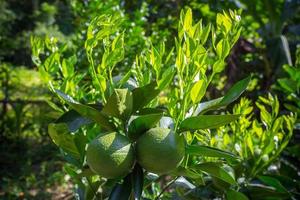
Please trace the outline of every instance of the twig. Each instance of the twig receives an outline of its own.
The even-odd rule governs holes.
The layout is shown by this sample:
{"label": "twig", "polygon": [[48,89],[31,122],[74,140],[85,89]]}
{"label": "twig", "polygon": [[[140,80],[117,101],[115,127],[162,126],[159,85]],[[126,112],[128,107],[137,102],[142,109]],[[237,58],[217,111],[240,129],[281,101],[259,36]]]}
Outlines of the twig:
{"label": "twig", "polygon": [[164,177],[166,176],[161,176],[156,179],[152,181],[145,186],[144,185],[144,189],[145,189],[152,185],[152,183],[156,182],[160,180]]}
{"label": "twig", "polygon": [[174,178],[172,181],[171,181],[164,187],[160,193],[155,199],[155,200],[159,200],[160,196],[175,182],[179,177]]}

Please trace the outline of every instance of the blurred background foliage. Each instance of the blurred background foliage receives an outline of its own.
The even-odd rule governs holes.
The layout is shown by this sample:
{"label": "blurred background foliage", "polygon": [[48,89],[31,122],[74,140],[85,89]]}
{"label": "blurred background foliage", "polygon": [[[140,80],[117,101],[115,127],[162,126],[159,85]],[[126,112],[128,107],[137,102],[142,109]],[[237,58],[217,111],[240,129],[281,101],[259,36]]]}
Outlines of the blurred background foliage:
{"label": "blurred background foliage", "polygon": [[[76,51],[77,63],[73,70],[82,73],[86,73],[88,69],[87,56],[83,48],[86,37],[86,30],[91,20],[100,14],[114,14],[122,16],[121,28],[126,30],[124,36],[126,57],[118,66],[115,73],[123,73],[132,66],[136,56],[144,49],[165,41],[167,50],[174,46],[174,38],[177,34],[177,28],[180,10],[188,5],[193,11],[194,17],[198,19],[202,18],[204,25],[215,20],[217,12],[231,9],[242,10],[241,21],[243,28],[241,36],[227,60],[227,68],[213,83],[206,98],[210,100],[221,95],[237,81],[250,74],[253,78],[247,96],[254,101],[261,95],[266,96],[267,91],[279,97],[275,99],[272,95],[268,97],[270,102],[276,102],[281,105],[279,111],[272,107],[268,112],[284,113],[295,112],[300,114],[300,50],[296,50],[300,40],[300,0],[251,0],[230,0],[226,1],[212,0],[188,0],[184,1],[174,0],[163,0],[159,1],[149,0],[102,0],[33,0],[29,1],[9,0],[0,0],[0,112],[0,141],[1,145],[0,158],[0,199],[65,199],[72,198],[72,184],[69,177],[62,171],[63,159],[47,134],[46,127],[49,122],[58,117],[59,113],[55,112],[55,104],[50,103],[51,98],[44,84],[40,75],[31,59],[30,35],[48,36],[50,44],[53,37],[57,38],[57,42],[66,45],[68,49],[63,53],[67,57]],[[280,158],[274,161],[282,163],[281,174],[295,178],[299,178],[299,127],[299,119],[290,143]],[[217,137],[226,137],[228,144],[224,149],[241,154],[246,163],[251,161],[247,160],[247,153],[255,150],[244,149],[238,152],[234,144],[244,142],[239,138],[227,137],[222,134],[229,127],[223,127],[223,131],[219,129],[215,140],[210,141],[212,146],[220,147]],[[243,98],[240,103],[232,108],[234,113],[247,112],[251,107],[251,113],[245,113],[250,117],[255,116],[259,117],[260,103],[253,105]],[[250,127],[239,127],[240,134],[247,134],[252,131]],[[246,116],[241,123],[248,123]],[[266,130],[261,130],[264,134],[268,134]]]}

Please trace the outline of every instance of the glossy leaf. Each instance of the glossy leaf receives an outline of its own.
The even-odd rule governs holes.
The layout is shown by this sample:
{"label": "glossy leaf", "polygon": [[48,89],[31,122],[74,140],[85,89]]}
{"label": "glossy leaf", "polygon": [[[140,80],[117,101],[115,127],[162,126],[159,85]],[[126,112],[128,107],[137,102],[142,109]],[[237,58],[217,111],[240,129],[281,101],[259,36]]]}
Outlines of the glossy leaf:
{"label": "glossy leaf", "polygon": [[195,168],[209,174],[214,177],[218,178],[230,184],[235,185],[236,183],[234,175],[227,167],[225,167],[221,164],[209,162],[208,163],[204,163],[198,164]]}
{"label": "glossy leaf", "polygon": [[151,128],[153,128],[159,121],[162,118],[163,114],[164,113],[158,113],[154,114],[144,115],[138,117],[131,122],[128,128],[128,137],[133,140],[135,141],[136,140],[144,133]]}
{"label": "glossy leaf", "polygon": [[220,108],[224,107],[238,99],[240,96],[246,89],[251,80],[251,76],[248,76],[248,77],[238,82],[231,87],[228,91],[224,97],[222,97],[205,102],[199,104],[195,113],[195,115],[197,115],[206,111]]}
{"label": "glossy leaf", "polygon": [[67,153],[71,154],[74,158],[79,159],[80,159],[81,156],[79,151],[74,141],[75,137],[75,135],[70,134],[69,129],[67,124],[63,123],[56,124],[52,123],[48,125],[48,132],[51,138],[56,145],[62,149]]}
{"label": "glossy leaf", "polygon": [[142,87],[137,88],[132,91],[133,97],[133,112],[134,112],[142,108],[148,104],[156,97],[157,97],[160,92],[161,91],[157,89],[157,84],[154,82],[151,83]]}
{"label": "glossy leaf", "polygon": [[186,153],[190,154],[191,155],[203,156],[210,157],[216,157],[228,159],[233,160],[231,159],[235,160],[239,158],[235,155],[229,152],[224,151],[219,149],[207,146],[195,145],[188,145],[186,148]]}
{"label": "glossy leaf", "polygon": [[232,190],[228,190],[226,193],[226,200],[248,200],[248,197],[245,195],[243,193]]}
{"label": "glossy leaf", "polygon": [[190,117],[182,121],[181,125],[180,123],[179,131],[181,132],[190,130],[191,131],[202,129],[211,129],[220,127],[238,119],[240,115],[228,114],[230,115],[203,115],[192,117]]}
{"label": "glossy leaf", "polygon": [[174,120],[170,117],[165,116],[161,118],[159,122],[159,127],[163,128],[167,128],[173,130],[174,130],[175,126]]}
{"label": "glossy leaf", "polygon": [[134,200],[138,200],[141,199],[143,188],[144,176],[142,167],[138,164],[136,164],[134,169],[132,173],[131,174],[132,181],[133,187],[133,192]]}
{"label": "glossy leaf", "polygon": [[220,103],[220,105],[224,106],[229,104],[230,103],[234,101],[245,91],[247,87],[250,82],[251,78],[251,76],[248,76],[248,77],[238,82],[230,88]]}
{"label": "glossy leaf", "polygon": [[102,127],[107,130],[114,130],[115,128],[115,127],[109,120],[106,116],[99,111],[92,107],[86,105],[80,104],[81,103],[75,101],[74,99],[58,90],[55,90],[58,95],[63,99],[64,99],[67,104],[68,104],[81,115],[94,121],[100,125]]}
{"label": "glossy leaf", "polygon": [[271,186],[275,188],[276,188],[276,190],[280,192],[284,192],[288,193],[287,189],[280,183],[280,181],[275,178],[268,176],[259,176],[258,178],[265,184],[269,186]]}
{"label": "glossy leaf", "polygon": [[127,119],[130,115],[132,111],[133,104],[132,93],[127,89],[115,89],[114,92],[109,98],[107,102],[102,111],[102,113],[107,114],[105,115],[116,117],[122,119]]}
{"label": "glossy leaf", "polygon": [[66,112],[60,117],[60,118],[56,120],[56,123],[66,123],[68,126],[70,132],[74,132],[80,128],[81,126],[89,124],[92,122],[90,119],[83,117],[77,112],[74,110],[70,110]]}
{"label": "glossy leaf", "polygon": [[194,104],[200,102],[202,98],[205,94],[206,90],[206,85],[205,80],[200,80],[196,82],[193,86],[191,90],[190,95],[191,99]]}
{"label": "glossy leaf", "polygon": [[196,186],[185,178],[183,177],[179,177],[174,183],[174,185],[178,188],[183,188],[181,189],[186,188],[184,189],[192,190],[196,188]]}
{"label": "glossy leaf", "polygon": [[249,184],[247,187],[248,191],[249,189],[249,194],[251,197],[251,199],[255,199],[262,200],[269,198],[276,199],[289,199],[290,196],[285,192],[281,192],[277,191],[276,190],[274,187],[262,185],[263,184]]}
{"label": "glossy leaf", "polygon": [[128,200],[130,196],[132,189],[132,184],[131,175],[129,174],[123,179],[123,183],[121,184],[117,183],[112,190],[108,199],[109,200]]}
{"label": "glossy leaf", "polygon": [[197,114],[204,113],[206,111],[214,109],[217,109],[220,104],[221,100],[222,102],[223,97],[222,97],[208,101],[198,104],[197,108],[194,114],[194,116],[199,115]]}

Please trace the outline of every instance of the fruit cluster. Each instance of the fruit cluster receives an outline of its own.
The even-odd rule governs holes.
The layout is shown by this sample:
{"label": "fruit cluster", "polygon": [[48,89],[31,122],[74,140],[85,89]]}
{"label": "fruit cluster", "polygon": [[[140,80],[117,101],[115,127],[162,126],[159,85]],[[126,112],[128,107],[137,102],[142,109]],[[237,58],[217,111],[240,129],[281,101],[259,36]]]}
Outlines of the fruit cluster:
{"label": "fruit cluster", "polygon": [[116,132],[111,132],[100,135],[89,144],[86,153],[87,163],[94,172],[106,178],[115,178],[124,176],[130,172],[133,167],[136,160],[145,170],[158,174],[165,174],[175,169],[183,159],[185,152],[185,145],[183,136],[180,136],[169,129],[157,127],[156,128],[152,128],[143,134],[136,142],[132,143],[128,137]]}

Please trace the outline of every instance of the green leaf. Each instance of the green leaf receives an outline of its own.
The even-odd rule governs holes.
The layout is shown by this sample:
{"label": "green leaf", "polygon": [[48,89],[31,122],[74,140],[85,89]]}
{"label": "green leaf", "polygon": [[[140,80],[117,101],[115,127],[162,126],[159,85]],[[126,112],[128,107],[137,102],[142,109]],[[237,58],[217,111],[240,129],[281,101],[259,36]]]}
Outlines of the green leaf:
{"label": "green leaf", "polygon": [[225,67],[226,63],[225,64],[224,60],[218,60],[218,61],[214,63],[213,68],[213,72],[215,73],[219,73],[223,71]]}
{"label": "green leaf", "polygon": [[189,8],[188,8],[185,14],[184,21],[184,28],[186,31],[190,29],[192,26],[192,10]]}
{"label": "green leaf", "polygon": [[96,198],[97,200],[100,196],[101,195],[97,195],[97,192],[100,186],[101,182],[102,181],[97,180],[93,182],[91,178],[87,178],[88,184],[85,189],[84,200],[94,200]]}
{"label": "green leaf", "polygon": [[136,140],[144,133],[151,128],[153,128],[159,121],[162,118],[163,114],[164,113],[157,113],[153,114],[143,115],[138,117],[131,122],[128,128],[128,136],[131,140],[135,141]]}
{"label": "green leaf", "polygon": [[123,179],[123,183],[121,184],[117,183],[113,189],[112,190],[108,199],[109,200],[128,200],[132,190],[132,185],[131,174],[129,174]]}
{"label": "green leaf", "polygon": [[132,181],[133,187],[134,200],[140,200],[142,195],[143,188],[144,176],[142,167],[138,164],[136,164],[134,169],[132,173],[131,174]]}
{"label": "green leaf", "polygon": [[70,134],[67,124],[63,123],[56,124],[54,123],[50,123],[48,127],[48,132],[53,142],[64,151],[69,154],[73,156],[76,159],[80,159],[81,157],[79,150],[74,141],[75,137],[75,135]]}
{"label": "green leaf", "polygon": [[251,76],[248,76],[248,77],[242,80],[241,80],[235,84],[231,87],[223,98],[221,102],[220,101],[220,105],[224,106],[229,104],[230,103],[234,101],[245,91],[247,87],[250,82],[251,78]]}
{"label": "green leaf", "polygon": [[63,59],[61,69],[62,73],[65,78],[72,77],[74,74],[74,65],[76,64],[77,60],[76,56],[74,55],[72,56],[67,59]]}
{"label": "green leaf", "polygon": [[238,158],[237,156],[229,152],[224,151],[219,149],[207,146],[195,145],[187,145],[186,149],[186,153],[192,155],[202,156],[211,157],[216,157],[223,158],[231,160],[237,160]]}
{"label": "green leaf", "polygon": [[222,97],[205,102],[199,104],[195,113],[193,114],[196,115],[206,112],[206,111],[220,108],[224,107],[231,103],[239,98],[241,94],[245,91],[247,87],[250,82],[251,78],[251,76],[248,76],[248,77],[242,80],[241,80],[232,86],[228,91],[224,97]]}
{"label": "green leaf", "polygon": [[138,86],[136,86],[136,81],[133,79],[129,77],[132,75],[132,70],[129,70],[124,76],[120,75],[113,77],[113,80],[116,85],[117,88],[126,88],[130,91],[131,91]]}
{"label": "green leaf", "polygon": [[200,80],[196,82],[193,86],[191,90],[190,95],[191,99],[194,104],[200,102],[202,98],[205,94],[206,90],[206,84],[205,80]]}
{"label": "green leaf", "polygon": [[198,104],[197,108],[194,114],[194,116],[200,114],[200,113],[202,114],[207,111],[214,109],[217,109],[220,104],[221,100],[222,102],[223,97],[222,97],[208,101]]}
{"label": "green leaf", "polygon": [[77,112],[74,110],[70,110],[66,112],[54,122],[57,123],[66,123],[70,132],[74,132],[80,128],[81,126],[89,124],[92,122],[90,119],[83,117]]}
{"label": "green leaf", "polygon": [[233,115],[229,114],[231,115],[203,115],[192,117],[187,118],[181,122],[180,126],[179,127],[179,131],[181,132],[189,130],[194,131],[192,130],[207,129],[211,129],[220,127],[238,119],[240,115]]}
{"label": "green leaf", "polygon": [[[193,179],[200,179],[201,181],[202,177],[202,174],[198,172],[196,172],[190,169],[179,166],[180,167],[177,167],[175,171],[174,171],[171,173],[177,176],[182,176]],[[203,186],[205,184],[204,180],[203,182]]]}
{"label": "green leaf", "polygon": [[230,191],[229,189],[226,193],[226,199],[229,200],[248,200],[248,197],[242,193],[240,192],[235,191],[230,189]]}
{"label": "green leaf", "polygon": [[282,192],[289,193],[285,187],[280,183],[280,181],[275,178],[268,176],[259,176],[258,179],[262,181],[265,184],[269,186],[271,186],[275,188],[277,188],[275,189],[279,192]]}
{"label": "green leaf", "polygon": [[81,103],[75,101],[74,99],[69,96],[58,90],[55,90],[56,93],[68,104],[81,115],[94,121],[100,125],[102,127],[107,130],[115,130],[115,126],[111,123],[107,117],[99,111],[92,107],[86,105],[80,104]]}
{"label": "green leaf", "polygon": [[71,166],[73,165],[65,164],[63,167],[63,171],[67,174],[73,179],[71,180],[75,182],[74,183],[78,184],[79,187],[84,188],[85,188],[85,186],[82,182],[82,180],[80,176],[79,178],[77,172],[76,167]]}
{"label": "green leaf", "polygon": [[158,84],[158,89],[161,90],[162,90],[169,86],[169,85],[172,81],[175,73],[176,71],[173,69],[175,68],[169,67],[163,74],[161,79],[159,80],[157,84]]}
{"label": "green leaf", "polygon": [[96,75],[97,79],[98,82],[94,84],[97,85],[99,87],[101,93],[104,93],[106,90],[107,86],[106,79],[103,75],[99,74]]}
{"label": "green leaf", "polygon": [[265,200],[266,199],[288,199],[291,197],[285,192],[279,192],[273,187],[267,186],[260,184],[249,184],[247,187],[248,191],[249,189],[249,194],[251,197],[251,199]]}
{"label": "green leaf", "polygon": [[229,42],[225,39],[223,39],[219,41],[216,47],[216,52],[219,58],[223,60],[227,57],[230,52],[230,47]]}
{"label": "green leaf", "polygon": [[134,112],[142,108],[148,104],[156,97],[157,97],[161,90],[157,89],[157,84],[154,82],[151,83],[142,87],[137,88],[132,91],[133,99],[133,112]]}
{"label": "green leaf", "polygon": [[140,109],[138,114],[141,115],[156,114],[162,113],[167,111],[166,109],[160,108],[142,108],[144,109]]}
{"label": "green leaf", "polygon": [[296,91],[297,91],[297,82],[294,81],[290,79],[286,78],[280,78],[282,79],[278,79],[278,82],[281,87],[287,91],[287,92],[292,93]]}
{"label": "green leaf", "polygon": [[60,67],[60,54],[58,52],[54,52],[56,53],[52,53],[49,57],[48,56],[44,63],[45,68],[47,72],[53,72],[53,73],[58,71]]}
{"label": "green leaf", "polygon": [[201,44],[205,44],[209,35],[211,28],[211,24],[208,24],[204,29],[203,27],[203,31],[201,35]]}
{"label": "green leaf", "polygon": [[228,166],[224,166],[221,164],[209,162],[205,163],[202,163],[195,166],[195,168],[209,174],[214,177],[218,178],[232,185],[236,185],[236,183],[234,175],[232,169],[230,169],[230,171]]}
{"label": "green leaf", "polygon": [[106,114],[106,115],[115,117],[126,120],[130,115],[131,114],[133,105],[132,106],[133,101],[132,94],[128,89],[115,89],[114,92],[109,98],[106,105],[104,107],[102,111],[102,113]]}
{"label": "green leaf", "polygon": [[231,185],[229,183],[222,180],[216,177],[212,176],[212,182],[214,186],[215,187],[219,190],[225,191],[229,189]]}
{"label": "green leaf", "polygon": [[231,19],[227,16],[224,14],[218,13],[216,18],[216,22],[219,29],[225,31],[223,32],[228,33],[230,30],[232,26]]}

